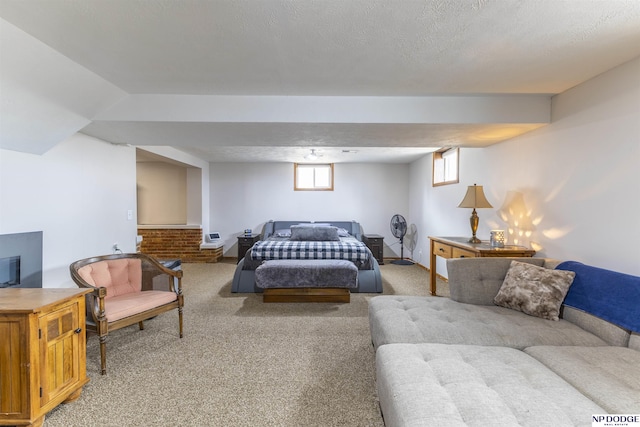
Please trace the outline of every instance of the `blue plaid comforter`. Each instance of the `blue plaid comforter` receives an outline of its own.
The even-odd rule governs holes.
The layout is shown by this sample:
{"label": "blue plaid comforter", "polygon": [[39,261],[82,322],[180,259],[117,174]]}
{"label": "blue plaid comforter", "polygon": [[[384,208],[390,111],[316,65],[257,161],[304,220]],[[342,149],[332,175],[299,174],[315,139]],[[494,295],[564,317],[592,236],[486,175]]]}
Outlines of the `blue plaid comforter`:
{"label": "blue plaid comforter", "polygon": [[252,248],[251,253],[251,258],[255,260],[298,259],[336,259],[349,260],[355,262],[363,262],[367,260],[368,256],[368,249],[364,243],[356,240],[350,241],[267,241],[256,242]]}

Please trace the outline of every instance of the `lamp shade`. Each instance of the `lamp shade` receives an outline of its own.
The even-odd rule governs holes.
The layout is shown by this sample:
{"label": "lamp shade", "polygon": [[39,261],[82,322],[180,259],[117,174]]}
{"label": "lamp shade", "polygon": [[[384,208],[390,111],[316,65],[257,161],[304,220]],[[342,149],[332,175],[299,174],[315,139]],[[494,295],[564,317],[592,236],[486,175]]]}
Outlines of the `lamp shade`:
{"label": "lamp shade", "polygon": [[472,186],[468,186],[468,188],[464,198],[458,207],[463,208],[492,208],[492,206],[485,197],[482,186],[478,186],[475,184]]}

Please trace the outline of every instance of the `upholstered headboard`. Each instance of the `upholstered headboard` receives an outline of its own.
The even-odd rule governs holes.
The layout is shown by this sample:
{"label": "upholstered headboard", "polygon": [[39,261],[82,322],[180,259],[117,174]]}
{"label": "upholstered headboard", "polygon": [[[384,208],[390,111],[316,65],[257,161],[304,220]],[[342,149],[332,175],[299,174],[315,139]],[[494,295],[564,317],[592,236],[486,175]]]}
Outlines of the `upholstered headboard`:
{"label": "upholstered headboard", "polygon": [[359,222],[353,221],[303,221],[305,220],[297,221],[291,221],[271,220],[266,222],[263,229],[262,238],[265,239],[273,235],[276,230],[289,229],[292,225],[296,225],[304,223],[329,224],[336,227],[343,228],[358,240],[362,240],[362,234]]}

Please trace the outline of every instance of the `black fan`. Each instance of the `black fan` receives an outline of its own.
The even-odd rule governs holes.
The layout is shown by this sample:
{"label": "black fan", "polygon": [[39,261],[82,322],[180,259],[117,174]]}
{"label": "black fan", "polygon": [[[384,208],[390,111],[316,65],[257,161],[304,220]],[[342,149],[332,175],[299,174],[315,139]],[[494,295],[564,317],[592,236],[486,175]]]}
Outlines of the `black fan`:
{"label": "black fan", "polygon": [[397,260],[391,261],[391,263],[401,265],[413,265],[414,263],[408,260],[404,260],[403,254],[403,250],[404,246],[403,241],[405,235],[407,231],[407,224],[405,218],[399,214],[395,214],[392,218],[390,224],[391,231],[394,237],[398,238],[400,240],[401,252],[401,259]]}

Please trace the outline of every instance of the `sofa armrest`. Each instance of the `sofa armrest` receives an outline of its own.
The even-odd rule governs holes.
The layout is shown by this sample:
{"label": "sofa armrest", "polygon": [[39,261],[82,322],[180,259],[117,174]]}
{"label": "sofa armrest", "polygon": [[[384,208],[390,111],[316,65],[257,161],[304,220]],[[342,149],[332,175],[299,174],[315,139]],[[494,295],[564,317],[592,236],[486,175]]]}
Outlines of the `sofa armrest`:
{"label": "sofa armrest", "polygon": [[479,305],[494,305],[493,301],[503,282],[512,260],[529,263],[539,266],[544,266],[545,258],[520,258],[480,257],[478,258],[463,258],[447,259],[448,279],[451,299],[458,302]]}

